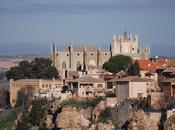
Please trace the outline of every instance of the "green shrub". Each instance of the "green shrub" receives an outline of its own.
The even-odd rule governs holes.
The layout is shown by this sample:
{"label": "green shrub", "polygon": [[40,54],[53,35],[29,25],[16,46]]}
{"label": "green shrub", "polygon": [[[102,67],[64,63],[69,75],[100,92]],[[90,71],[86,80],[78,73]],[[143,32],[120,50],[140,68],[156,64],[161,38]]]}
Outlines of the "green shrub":
{"label": "green shrub", "polygon": [[112,116],[111,113],[110,108],[106,108],[100,115],[99,118],[99,122],[103,123],[107,123],[107,122],[111,117]]}
{"label": "green shrub", "polygon": [[95,108],[98,103],[102,100],[103,100],[103,97],[96,97],[98,98],[89,99],[81,101],[75,100],[77,99],[72,99],[64,100],[62,103],[63,106],[74,106],[80,108],[86,108],[91,107]]}

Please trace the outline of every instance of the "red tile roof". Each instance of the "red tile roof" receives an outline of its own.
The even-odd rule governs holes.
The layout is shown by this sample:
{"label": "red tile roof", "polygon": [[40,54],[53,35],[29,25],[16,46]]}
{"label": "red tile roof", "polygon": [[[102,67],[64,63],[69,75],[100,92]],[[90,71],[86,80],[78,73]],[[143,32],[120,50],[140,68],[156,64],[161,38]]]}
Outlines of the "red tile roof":
{"label": "red tile roof", "polygon": [[153,71],[157,69],[159,67],[165,64],[166,64],[166,60],[164,59],[158,59],[154,61],[152,61],[148,59],[139,59],[141,60],[137,60],[138,64],[139,64],[140,70],[149,71]]}

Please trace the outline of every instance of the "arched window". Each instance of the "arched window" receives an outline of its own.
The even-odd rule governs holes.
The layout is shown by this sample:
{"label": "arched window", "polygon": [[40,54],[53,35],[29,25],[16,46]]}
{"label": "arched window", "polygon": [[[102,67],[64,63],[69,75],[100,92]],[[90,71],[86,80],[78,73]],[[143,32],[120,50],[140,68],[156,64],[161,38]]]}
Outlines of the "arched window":
{"label": "arched window", "polygon": [[62,64],[62,69],[66,69],[66,61],[63,61]]}
{"label": "arched window", "polygon": [[81,65],[79,61],[76,63],[76,67],[77,71],[81,71]]}

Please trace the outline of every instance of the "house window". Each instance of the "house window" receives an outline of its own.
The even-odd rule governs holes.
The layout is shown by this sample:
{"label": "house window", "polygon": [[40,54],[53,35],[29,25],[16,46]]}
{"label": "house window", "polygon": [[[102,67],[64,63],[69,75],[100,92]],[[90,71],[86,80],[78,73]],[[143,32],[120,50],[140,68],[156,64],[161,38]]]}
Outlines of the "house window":
{"label": "house window", "polygon": [[66,55],[69,56],[69,54]]}
{"label": "house window", "polygon": [[79,56],[79,53],[76,54]]}
{"label": "house window", "polygon": [[107,53],[104,54],[107,55]]}
{"label": "house window", "polygon": [[91,56],[93,56],[93,53],[91,53]]}
{"label": "house window", "polygon": [[101,88],[103,85],[101,84],[97,84],[97,87]]}
{"label": "house window", "polygon": [[144,97],[143,96],[143,94],[144,93],[141,92],[137,93],[137,97],[140,98]]}
{"label": "house window", "polygon": [[79,61],[77,61],[76,66],[77,71],[81,71],[81,65]]}
{"label": "house window", "polygon": [[63,61],[62,64],[62,69],[66,69],[66,61]]}
{"label": "house window", "polygon": [[132,51],[134,51],[134,48],[132,48]]}

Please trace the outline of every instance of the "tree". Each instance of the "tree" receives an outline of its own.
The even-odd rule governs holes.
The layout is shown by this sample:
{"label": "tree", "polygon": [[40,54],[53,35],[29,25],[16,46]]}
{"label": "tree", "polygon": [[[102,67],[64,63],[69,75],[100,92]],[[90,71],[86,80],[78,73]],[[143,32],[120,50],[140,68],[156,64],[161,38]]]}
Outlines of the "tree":
{"label": "tree", "polygon": [[16,130],[29,130],[33,127],[32,126],[29,122],[29,114],[27,110],[24,110],[21,117],[21,120],[18,121],[16,128]]}
{"label": "tree", "polygon": [[34,94],[33,96],[34,90],[31,86],[27,86],[26,88],[23,88],[19,91],[17,97],[18,95],[17,100],[17,106],[21,106],[22,105],[26,107],[27,106],[31,105],[31,104],[33,100],[33,98]]}
{"label": "tree", "polygon": [[140,75],[140,70],[139,66],[138,61],[135,61],[134,64],[132,63],[129,68],[128,71],[128,75],[135,76],[136,76]]}
{"label": "tree", "polygon": [[53,66],[52,67],[52,63],[50,59],[46,58],[35,58],[34,60],[30,62],[28,61],[21,61],[19,64],[19,66],[13,67],[8,71],[7,70],[6,75],[7,79],[13,79],[15,80],[28,78],[31,79],[41,79],[39,78],[47,79],[58,78],[58,73],[57,69]]}
{"label": "tree", "polygon": [[109,62],[105,62],[103,65],[103,69],[104,69],[110,72],[115,73],[122,71],[120,70],[126,71],[127,71],[127,70],[129,66],[132,62],[132,61],[131,57],[122,55],[117,55],[112,57],[107,61]]}
{"label": "tree", "polygon": [[43,104],[41,100],[39,100],[34,102],[33,101],[32,109],[30,115],[30,117],[29,122],[33,125],[38,125],[36,126],[42,125],[40,124],[44,121],[43,120],[47,114],[47,107]]}
{"label": "tree", "polygon": [[5,105],[8,107],[10,104],[10,94],[9,90],[5,90],[4,92],[5,98]]}
{"label": "tree", "polygon": [[18,66],[14,67],[12,67],[8,72],[7,70],[6,74],[7,79],[13,79],[17,80],[23,78],[24,76],[22,71],[20,67]]}
{"label": "tree", "polygon": [[4,103],[4,89],[2,88],[0,88],[0,108],[3,107]]}

